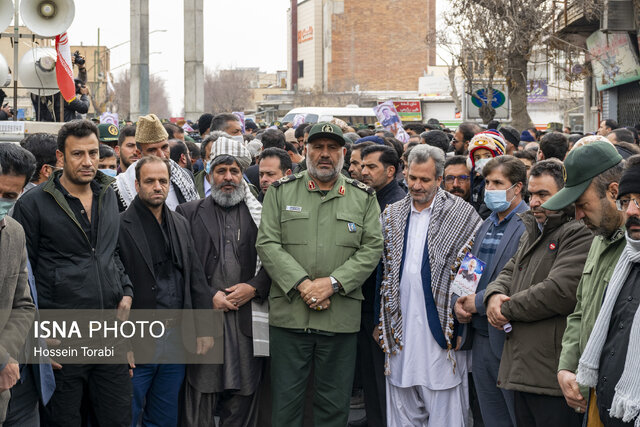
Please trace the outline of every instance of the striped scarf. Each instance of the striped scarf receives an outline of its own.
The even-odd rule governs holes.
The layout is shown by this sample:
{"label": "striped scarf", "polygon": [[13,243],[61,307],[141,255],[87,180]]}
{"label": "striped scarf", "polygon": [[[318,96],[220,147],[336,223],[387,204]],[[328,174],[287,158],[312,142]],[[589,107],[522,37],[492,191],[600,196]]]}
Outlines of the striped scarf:
{"label": "striped scarf", "polygon": [[[188,172],[181,167],[173,160],[169,159],[170,166],[170,182],[180,192],[187,202],[199,199],[195,184]],[[128,208],[137,194],[135,187],[135,162],[128,167],[127,171],[118,175],[111,185],[119,199],[121,204]],[[177,206],[168,206],[173,211]]]}
{"label": "striped scarf", "polygon": [[[431,288],[450,359],[455,367],[455,361],[450,352],[456,345],[452,343],[454,324],[451,302],[451,293],[450,286],[464,257],[472,249],[474,236],[481,223],[481,219],[469,203],[439,188],[432,202],[433,206],[427,238],[431,276]],[[385,242],[383,256],[383,278],[380,290],[381,301],[380,314],[380,338],[382,347],[386,355],[385,374],[389,374],[389,356],[402,350],[404,344],[402,315],[400,307],[400,281],[405,231],[413,200],[408,196],[403,199],[387,207],[381,216],[383,235]]]}
{"label": "striped scarf", "polygon": [[[267,357],[270,355],[269,346],[269,309],[268,300],[265,299],[263,302],[258,302],[255,298],[251,300],[252,314],[252,328],[254,357]],[[243,179],[242,184],[245,195],[244,201],[248,209],[253,221],[258,229],[260,225],[262,209],[262,205],[253,195],[247,182]],[[255,274],[257,275],[262,265],[260,258],[256,255],[256,267]]]}
{"label": "striped scarf", "polygon": [[[625,283],[633,263],[640,262],[640,240],[632,240],[627,233],[627,244],[623,250],[615,268],[607,289],[604,301],[584,351],[580,359],[576,379],[579,384],[590,387],[595,387],[598,379],[599,363],[603,347],[607,338],[612,312],[620,291]],[[609,410],[610,416],[620,418],[625,422],[631,422],[635,417],[635,426],[640,427],[640,363],[638,355],[640,351],[640,308],[635,314],[631,328],[628,345],[628,349],[623,372],[616,386],[611,408]]]}

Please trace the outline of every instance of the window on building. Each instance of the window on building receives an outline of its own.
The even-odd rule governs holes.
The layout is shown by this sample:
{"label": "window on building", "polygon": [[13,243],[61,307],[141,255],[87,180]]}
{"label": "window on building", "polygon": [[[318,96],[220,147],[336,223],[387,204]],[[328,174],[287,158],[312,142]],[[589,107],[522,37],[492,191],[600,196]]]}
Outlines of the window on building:
{"label": "window on building", "polygon": [[298,61],[298,78],[303,78],[304,76],[304,61],[302,60],[300,61]]}

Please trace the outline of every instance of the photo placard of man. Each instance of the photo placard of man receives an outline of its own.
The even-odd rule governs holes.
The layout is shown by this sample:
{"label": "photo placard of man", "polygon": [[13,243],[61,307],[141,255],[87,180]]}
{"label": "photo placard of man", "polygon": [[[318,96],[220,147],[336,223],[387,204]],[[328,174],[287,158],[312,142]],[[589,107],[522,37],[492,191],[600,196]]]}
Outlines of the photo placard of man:
{"label": "photo placard of man", "polygon": [[272,423],[273,427],[302,425],[305,390],[313,363],[315,393],[313,401],[314,425],[343,427],[347,424],[356,357],[356,333],[360,330],[362,292],[361,286],[377,265],[382,252],[382,239],[379,220],[380,211],[374,190],[364,184],[341,175],[346,151],[342,130],[335,124],[320,122],[311,127],[306,146],[308,170],[284,178],[272,184],[265,197],[262,220],[257,242],[258,252],[272,280],[270,295],[270,337],[271,341]]}

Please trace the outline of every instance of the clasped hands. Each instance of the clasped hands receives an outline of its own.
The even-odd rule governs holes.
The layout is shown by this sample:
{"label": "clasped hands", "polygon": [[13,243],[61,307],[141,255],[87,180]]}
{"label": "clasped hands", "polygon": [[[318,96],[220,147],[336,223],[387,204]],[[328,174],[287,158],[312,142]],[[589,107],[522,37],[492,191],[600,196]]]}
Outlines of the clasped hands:
{"label": "clasped hands", "polygon": [[319,311],[328,309],[331,303],[329,298],[334,294],[330,277],[324,277],[322,278],[318,278],[314,280],[306,279],[297,286],[297,289],[300,293],[302,299],[308,306],[311,309]]}
{"label": "clasped hands", "polygon": [[242,306],[252,299],[256,294],[256,289],[252,286],[246,283],[239,283],[216,293],[213,298],[213,308],[223,310],[225,313],[231,310],[236,311]]}
{"label": "clasped hands", "polygon": [[[501,309],[503,303],[510,300],[510,298],[503,294],[494,294],[489,298],[486,311],[488,322],[494,327],[503,331],[503,326],[510,321],[502,314]],[[470,323],[473,314],[477,312],[475,301],[476,294],[470,294],[459,298],[458,298],[454,306],[454,310],[456,317],[460,323]]]}
{"label": "clasped hands", "polygon": [[478,312],[475,305],[475,298],[476,294],[469,294],[458,298],[454,306],[454,312],[459,323],[470,323],[473,314]]}

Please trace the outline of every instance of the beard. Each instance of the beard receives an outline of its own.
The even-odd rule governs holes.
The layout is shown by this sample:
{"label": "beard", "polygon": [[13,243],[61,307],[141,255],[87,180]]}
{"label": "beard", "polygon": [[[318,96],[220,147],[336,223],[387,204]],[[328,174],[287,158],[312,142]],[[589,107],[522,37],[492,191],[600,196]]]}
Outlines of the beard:
{"label": "beard", "polygon": [[415,191],[410,188],[409,191],[411,197],[413,201],[422,204],[430,202],[434,197],[438,189],[438,186],[433,186],[430,190]]}
{"label": "beard", "polygon": [[163,205],[167,197],[167,194],[163,194],[163,198],[161,199],[152,199],[152,196],[154,196],[158,194],[162,194],[163,193],[158,193],[150,192],[148,193],[138,193],[138,196],[143,203],[149,207],[157,207]]}
{"label": "beard", "polygon": [[329,182],[333,180],[338,176],[344,165],[344,156],[341,156],[336,165],[330,170],[323,169],[319,169],[313,162],[309,161],[307,165],[310,174],[319,181],[324,183]]}
{"label": "beard", "polygon": [[586,217],[582,219],[583,223],[596,235],[601,236],[609,239],[617,229],[619,222],[619,215],[617,209],[611,207],[610,203],[605,199],[601,200],[602,217],[599,225],[595,225]]}
{"label": "beard", "polygon": [[[224,181],[219,184],[213,185],[211,191],[211,196],[217,204],[223,207],[232,207],[237,205],[244,200],[244,190],[241,185],[232,181]],[[232,186],[235,188],[230,192],[226,192],[221,189],[225,186]]]}

